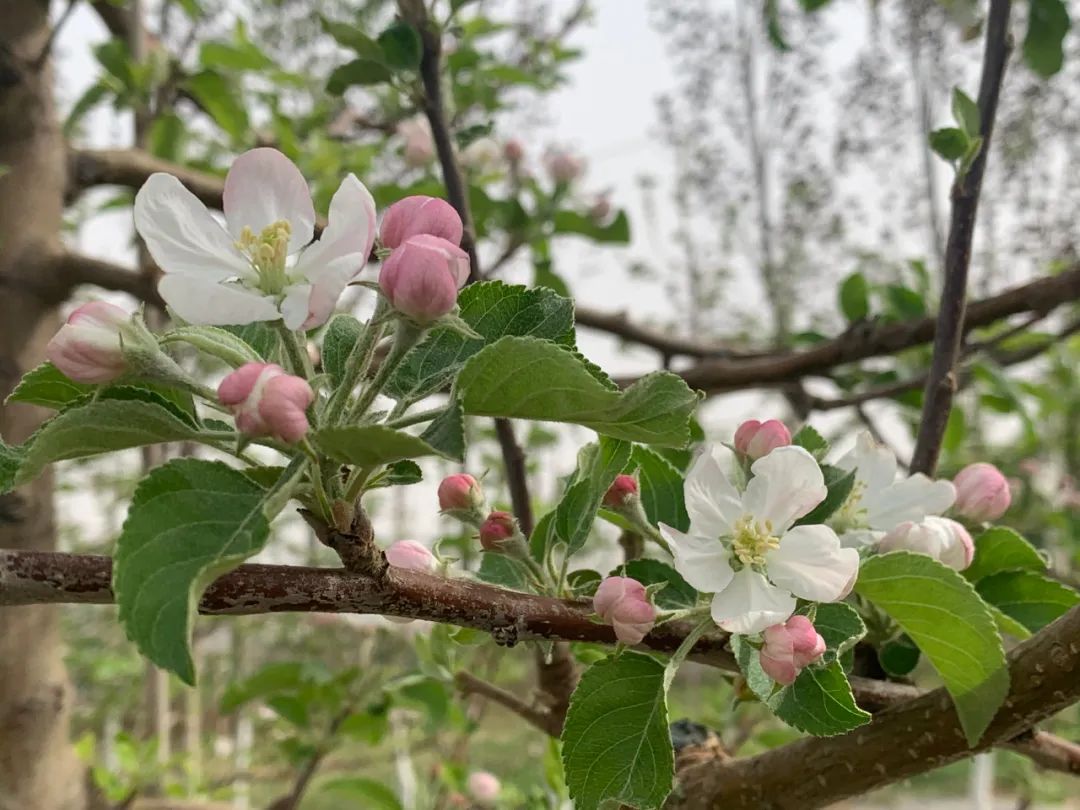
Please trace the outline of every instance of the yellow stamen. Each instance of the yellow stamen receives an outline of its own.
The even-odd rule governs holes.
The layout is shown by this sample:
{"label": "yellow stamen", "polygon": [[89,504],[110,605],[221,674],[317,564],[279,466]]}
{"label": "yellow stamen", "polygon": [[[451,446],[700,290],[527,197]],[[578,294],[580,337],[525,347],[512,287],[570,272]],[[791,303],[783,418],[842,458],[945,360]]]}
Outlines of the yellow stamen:
{"label": "yellow stamen", "polygon": [[771,521],[757,522],[751,515],[741,517],[736,523],[732,541],[732,551],[736,558],[745,566],[758,567],[764,565],[767,552],[779,547],[780,539],[773,534],[773,526]]}

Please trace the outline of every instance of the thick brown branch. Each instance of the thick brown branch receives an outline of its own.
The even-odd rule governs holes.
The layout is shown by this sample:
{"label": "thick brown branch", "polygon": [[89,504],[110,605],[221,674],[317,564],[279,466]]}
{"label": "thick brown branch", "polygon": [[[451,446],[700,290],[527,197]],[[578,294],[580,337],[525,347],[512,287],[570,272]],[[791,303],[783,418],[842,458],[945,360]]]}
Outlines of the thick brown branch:
{"label": "thick brown branch", "polygon": [[150,175],[157,172],[173,174],[201,201],[208,207],[221,208],[224,182],[221,177],[163,160],[139,149],[109,149],[103,150],[72,150],[69,154],[69,177],[68,198],[74,198],[80,192],[92,187],[102,185],[115,185],[135,190],[139,189]]}
{"label": "thick brown branch", "polygon": [[932,475],[936,467],[946,426],[957,384],[955,371],[964,334],[967,284],[980,191],[990,148],[1001,87],[1011,47],[1009,28],[1011,0],[991,0],[978,98],[981,144],[980,151],[966,171],[959,169],[952,190],[951,222],[946,247],[943,290],[939,308],[933,353],[925,388],[924,405],[910,470]]}

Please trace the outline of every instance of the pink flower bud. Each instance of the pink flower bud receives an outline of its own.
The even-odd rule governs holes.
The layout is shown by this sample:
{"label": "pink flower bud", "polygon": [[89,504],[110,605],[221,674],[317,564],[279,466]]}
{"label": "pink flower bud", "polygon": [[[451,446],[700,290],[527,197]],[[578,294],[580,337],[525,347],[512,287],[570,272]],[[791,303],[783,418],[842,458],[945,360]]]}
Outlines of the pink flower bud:
{"label": "pink flower bud", "polygon": [[237,427],[242,433],[252,436],[274,436],[288,443],[296,443],[306,435],[309,425],[305,412],[314,400],[314,393],[305,379],[285,373],[277,364],[247,363],[227,376],[218,387],[218,397],[222,404],[227,406],[234,415]]}
{"label": "pink flower bud", "polygon": [[602,501],[604,506],[614,509],[624,506],[630,501],[638,496],[639,490],[638,482],[632,475],[620,474],[616,478],[605,494]]}
{"label": "pink flower bud", "polygon": [[483,548],[488,551],[500,551],[505,543],[517,533],[517,525],[515,519],[510,513],[503,511],[491,511],[481,526],[479,532],[480,541]]}
{"label": "pink flower bud", "polygon": [[769,420],[762,422],[755,420],[748,420],[741,424],[734,435],[734,444],[737,452],[752,460],[756,460],[766,455],[775,449],[791,444],[791,434],[785,425],[778,420]]}
{"label": "pink flower bud", "polygon": [[68,378],[80,383],[95,384],[112,381],[123,375],[127,369],[122,350],[121,333],[131,319],[131,315],[121,308],[103,301],[94,301],[80,306],[73,311],[65,323],[49,342],[45,350],[46,357]]}
{"label": "pink flower bud", "polygon": [[483,492],[475,478],[469,474],[460,473],[445,477],[438,487],[438,499],[441,510],[472,510],[480,508],[484,502]]}
{"label": "pink flower bud", "polygon": [[420,234],[409,238],[392,252],[383,265],[379,279],[381,289],[397,311],[420,323],[429,323],[452,311],[456,303],[458,291],[469,277],[469,259],[464,250],[445,239],[428,234]]}
{"label": "pink flower bud", "polygon": [[393,567],[411,570],[431,572],[435,570],[438,563],[431,551],[419,542],[411,540],[396,541],[386,549],[384,553],[387,561]]}
{"label": "pink flower bud", "polygon": [[787,685],[793,683],[801,670],[821,657],[826,649],[826,643],[806,616],[794,615],[787,622],[766,628],[763,633],[764,643],[758,656],[763,670],[775,681],[783,685]]}
{"label": "pink flower bud", "polygon": [[584,172],[584,161],[567,151],[552,151],[546,157],[546,167],[551,178],[557,183],[568,184],[579,178]]}
{"label": "pink flower bud", "polygon": [[1011,496],[1008,483],[1003,474],[992,464],[979,462],[969,465],[960,471],[953,480],[957,493],[954,506],[958,514],[972,521],[981,522],[996,520],[1006,512],[1011,502]]}
{"label": "pink flower bud", "polygon": [[417,195],[407,197],[391,205],[384,215],[380,231],[380,237],[384,246],[391,249],[397,248],[410,237],[422,234],[428,234],[442,238],[456,245],[460,243],[463,232],[462,221],[456,210],[447,201],[433,197]]}
{"label": "pink flower bud", "polygon": [[481,803],[489,803],[497,800],[501,791],[501,784],[497,777],[487,771],[475,771],[469,775],[467,782],[467,790],[474,801]]}
{"label": "pink flower bud", "polygon": [[958,571],[965,569],[970,565],[974,554],[974,544],[970,535],[962,525],[950,519],[934,516],[928,516],[918,523],[906,521],[896,526],[882,538],[878,545],[878,550],[882,552],[904,550],[925,554]]}
{"label": "pink flower bud", "polygon": [[506,160],[511,164],[518,164],[524,159],[525,151],[523,144],[518,139],[510,139],[504,144],[503,153]]}
{"label": "pink flower bud", "polygon": [[594,223],[599,224],[606,223],[611,214],[612,210],[610,199],[605,193],[597,197],[593,202],[588,211],[588,216]]}
{"label": "pink flower bud", "polygon": [[614,576],[603,579],[594,596],[593,605],[595,612],[607,623],[611,624],[619,641],[628,644],[635,645],[641,642],[654,626],[656,615],[656,610],[649,600],[645,585],[632,578]]}
{"label": "pink flower bud", "polygon": [[397,134],[404,138],[403,156],[407,165],[414,168],[420,168],[431,162],[435,156],[435,147],[429,123],[422,115],[400,122],[397,127]]}

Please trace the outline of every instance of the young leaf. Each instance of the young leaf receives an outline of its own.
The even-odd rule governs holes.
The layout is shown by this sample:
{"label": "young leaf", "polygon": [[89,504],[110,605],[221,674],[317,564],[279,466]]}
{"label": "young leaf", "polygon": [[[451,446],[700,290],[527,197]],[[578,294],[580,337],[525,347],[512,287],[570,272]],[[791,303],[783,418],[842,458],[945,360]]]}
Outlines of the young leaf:
{"label": "young leaf", "polygon": [[982,598],[1030,631],[1037,631],[1061,616],[1080,601],[1080,594],[1063,584],[1033,571],[1028,570],[997,573],[979,580],[976,585],[976,589]]}
{"label": "young leaf", "polygon": [[445,409],[431,421],[420,437],[429,444],[441,454],[463,463],[465,454],[465,434],[464,415],[459,401],[455,398],[451,398]]}
{"label": "young leaf", "polygon": [[599,224],[592,218],[573,211],[565,210],[557,212],[554,216],[554,234],[576,234],[585,236],[599,243],[616,244],[629,244],[631,236],[629,222],[625,211],[619,211],[613,220],[607,224]]}
{"label": "young leaf", "polygon": [[906,552],[893,552],[864,560],[855,591],[891,616],[919,647],[937,670],[953,698],[963,728],[970,744],[977,743],[1008,693],[1009,676],[1001,641],[991,612],[970,584],[956,572],[928,556]]}
{"label": "young leaf", "polygon": [[849,605],[843,602],[825,603],[817,605],[814,621],[815,628],[825,641],[827,648],[822,660],[826,665],[839,658],[865,636],[866,628],[858,613]]}
{"label": "young leaf", "polygon": [[625,652],[618,656],[610,656],[592,665],[583,675],[572,697],[562,735],[563,746],[562,757],[568,788],[577,810],[598,810],[605,801],[615,800],[642,810],[653,810],[660,807],[671,790],[674,772],[673,752],[669,733],[664,679],[665,666],[649,656],[633,652]]}
{"label": "young leaf", "polygon": [[630,464],[626,468],[627,473],[636,471],[639,480],[642,505],[649,520],[653,525],[662,522],[684,532],[689,528],[689,518],[686,511],[684,498],[683,477],[678,470],[661,455],[643,446],[635,445],[632,452]]}
{"label": "young leaf", "polygon": [[1035,548],[1026,539],[1010,528],[996,525],[986,530],[975,539],[975,551],[972,563],[962,574],[970,581],[975,582],[985,577],[1011,570],[1023,570],[1042,571],[1046,569],[1047,563]]}
{"label": "young leaf", "polygon": [[219,73],[213,70],[205,70],[185,80],[187,88],[220,128],[236,140],[242,139],[248,131],[248,116],[242,100],[237,94],[233,85]]}
{"label": "young leaf", "polygon": [[22,456],[19,449],[8,445],[0,440],[0,495],[9,491],[13,488],[18,470],[22,462]]}
{"label": "young leaf", "polygon": [[385,471],[367,485],[367,489],[383,487],[409,485],[417,483],[423,480],[422,470],[416,463],[410,460],[401,460],[388,465]]}
{"label": "young leaf", "polygon": [[1044,77],[1050,77],[1061,69],[1064,59],[1063,40],[1072,26],[1065,0],[1030,0],[1028,19],[1028,27],[1023,44],[1023,54],[1026,62],[1034,71]]}
{"label": "young leaf", "polygon": [[611,574],[635,579],[647,586],[662,583],[666,586],[655,594],[655,602],[658,607],[667,610],[675,610],[693,607],[697,604],[698,593],[674,568],[658,560],[644,558],[629,561],[615,569]]}
{"label": "young leaf", "polygon": [[352,25],[330,20],[323,15],[319,15],[320,22],[323,29],[329,35],[339,44],[354,51],[358,56],[379,62],[383,57],[383,51],[377,42]]}
{"label": "young leaf", "polygon": [[335,388],[341,384],[346,364],[351,352],[363,333],[364,327],[356,318],[346,314],[337,314],[330,322],[324,335],[322,351],[322,361],[324,370],[328,373]]}
{"label": "young leaf", "polygon": [[604,494],[630,459],[631,447],[629,443],[602,436],[598,442],[587,445],[578,453],[578,467],[569,482],[565,492],[557,507],[554,526],[556,538],[565,543],[569,554],[573,554],[583,546],[589,534]]}
{"label": "young leaf", "polygon": [[386,64],[396,69],[415,70],[419,67],[423,50],[420,35],[412,26],[405,22],[399,21],[391,25],[379,35],[378,40]]}
{"label": "young leaf", "polygon": [[205,353],[218,358],[235,368],[250,362],[264,362],[263,358],[244,340],[228,330],[212,326],[181,326],[175,328],[163,336],[162,343],[183,342],[193,346]]}
{"label": "young leaf", "polygon": [[689,440],[689,419],[698,401],[697,395],[677,376],[668,372],[658,372],[644,376],[622,392],[602,383],[579,355],[552,343],[534,338],[506,337],[480,351],[467,362],[457,379],[456,388],[465,412],[470,414],[577,423],[616,438],[664,446],[684,446]]}
{"label": "young leaf", "polygon": [[970,139],[963,130],[956,128],[944,128],[930,132],[929,141],[931,149],[941,157],[950,162],[960,160],[967,153]]}
{"label": "young leaf", "polygon": [[952,100],[952,113],[955,121],[970,139],[974,139],[980,136],[981,117],[978,105],[958,87],[953,89]]}
{"label": "young leaf", "polygon": [[849,322],[853,323],[865,319],[869,313],[869,286],[865,277],[862,273],[856,272],[848,276],[841,285],[839,289],[839,303],[840,309]]}
{"label": "young leaf", "polygon": [[830,445],[818,431],[809,425],[804,425],[792,438],[792,443],[796,446],[804,448],[820,461],[829,451]]}
{"label": "young leaf", "polygon": [[366,467],[372,467],[400,460],[440,454],[436,449],[419,437],[381,425],[352,425],[323,428],[313,433],[313,443],[328,456],[336,461]]}
{"label": "young leaf", "polygon": [[827,494],[824,500],[808,514],[796,521],[796,525],[810,525],[823,523],[844,504],[850,494],[855,482],[855,471],[846,471],[830,465],[822,465],[822,470],[827,490]]}
{"label": "young leaf", "polygon": [[22,402],[59,410],[76,401],[91,394],[96,386],[73,382],[51,363],[46,362],[27,372],[8,397],[6,402]]}
{"label": "young leaf", "polygon": [[196,677],[189,648],[194,614],[203,591],[214,580],[263,548],[269,532],[269,522],[283,504],[282,496],[300,467],[296,463],[282,475],[276,489],[264,490],[246,476],[222,463],[180,458],[154,470],[137,487],[115,553],[113,587],[119,608],[119,618],[128,636],[150,660],[193,686]]}
{"label": "young leaf", "polygon": [[500,554],[484,553],[481,559],[481,564],[476,576],[482,581],[516,590],[527,590],[528,580],[525,570],[513,560]]}
{"label": "young leaf", "polygon": [[349,87],[354,85],[367,86],[379,84],[390,81],[392,77],[390,69],[381,62],[363,58],[358,58],[335,69],[327,81],[326,88],[327,92],[333,95],[342,95]]}
{"label": "young leaf", "polygon": [[319,792],[335,794],[343,799],[350,800],[351,806],[367,808],[369,810],[402,810],[402,804],[393,791],[382,783],[366,777],[351,776],[331,779],[322,783]]}

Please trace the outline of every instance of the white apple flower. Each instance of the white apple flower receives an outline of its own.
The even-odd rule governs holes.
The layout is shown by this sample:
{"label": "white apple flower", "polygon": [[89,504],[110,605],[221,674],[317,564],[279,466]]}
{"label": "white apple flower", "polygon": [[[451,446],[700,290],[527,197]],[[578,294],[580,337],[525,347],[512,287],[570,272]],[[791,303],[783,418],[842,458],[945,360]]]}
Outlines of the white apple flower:
{"label": "white apple flower", "polygon": [[689,470],[684,487],[686,507],[692,523],[687,534],[661,523],[659,529],[672,548],[676,570],[698,591],[714,594],[710,614],[719,627],[734,633],[751,634],[787,620],[795,611],[797,597],[817,602],[837,601],[848,594],[858,572],[859,554],[853,549],[843,549],[834,531],[823,525],[792,525],[816,507],[828,494],[822,473],[814,459],[804,448],[789,446],[776,449],[751,465],[752,477],[741,494],[723,472],[716,448],[706,449]]}
{"label": "white apple flower", "polygon": [[330,202],[328,223],[319,240],[312,243],[316,218],[309,189],[299,169],[282,152],[269,148],[256,148],[238,156],[227,174],[222,201],[227,230],[176,177],[160,172],[150,176],[137,194],[134,207],[135,228],[164,274],[159,284],[160,295],[180,318],[196,325],[239,325],[282,318],[289,329],[309,329],[326,322],[345,288],[364,267],[374,241],[376,214],[373,198],[361,182],[351,174],[344,179]]}
{"label": "white apple flower", "polygon": [[956,497],[955,487],[950,481],[932,479],[921,473],[898,478],[896,457],[888,448],[877,443],[866,430],[858,434],[854,448],[834,463],[844,471],[855,471],[855,481],[851,492],[844,504],[829,518],[829,524],[839,533],[843,546],[853,548],[866,547],[879,541],[885,534],[904,522],[920,523],[927,516],[941,514],[952,505]]}

